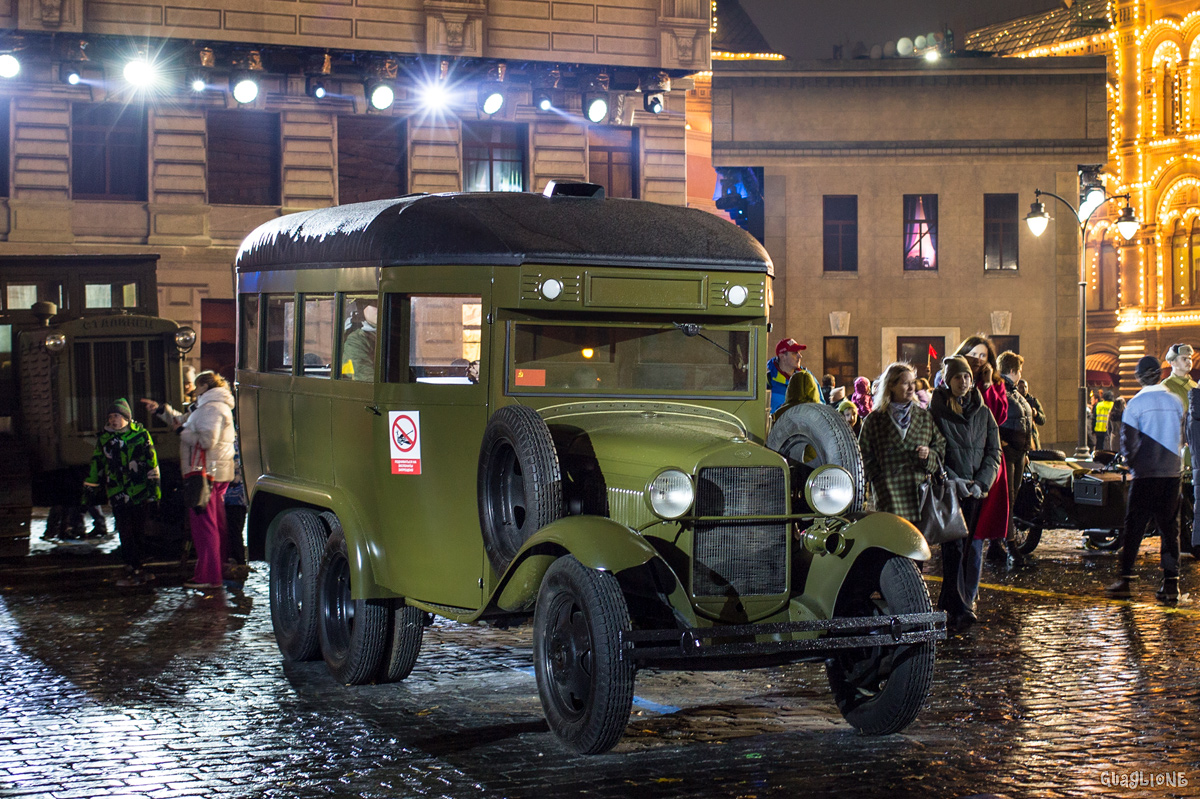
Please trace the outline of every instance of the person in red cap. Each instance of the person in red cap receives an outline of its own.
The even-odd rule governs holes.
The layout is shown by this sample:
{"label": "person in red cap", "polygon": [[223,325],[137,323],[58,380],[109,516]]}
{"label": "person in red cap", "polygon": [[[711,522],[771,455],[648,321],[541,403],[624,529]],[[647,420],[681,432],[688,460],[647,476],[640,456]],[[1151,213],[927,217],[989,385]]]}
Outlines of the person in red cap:
{"label": "person in red cap", "polygon": [[770,413],[774,414],[785,401],[787,383],[793,374],[800,369],[801,353],[807,347],[788,337],[780,341],[776,346],[775,357],[769,360],[767,364],[767,382],[770,395]]}

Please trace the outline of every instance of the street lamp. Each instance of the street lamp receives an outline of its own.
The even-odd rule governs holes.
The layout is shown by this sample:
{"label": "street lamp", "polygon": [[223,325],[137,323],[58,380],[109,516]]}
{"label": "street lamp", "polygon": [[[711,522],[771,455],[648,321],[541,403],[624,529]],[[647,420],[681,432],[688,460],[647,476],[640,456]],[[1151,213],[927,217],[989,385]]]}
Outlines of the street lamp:
{"label": "street lamp", "polygon": [[1035,189],[1035,199],[1026,218],[1030,231],[1036,236],[1040,236],[1045,230],[1051,218],[1040,200],[1041,195],[1053,197],[1071,209],[1079,225],[1080,241],[1079,247],[1080,261],[1078,306],[1079,312],[1079,343],[1078,440],[1074,457],[1078,459],[1090,459],[1092,453],[1088,446],[1086,426],[1087,393],[1086,376],[1086,228],[1092,217],[1100,207],[1114,200],[1124,199],[1126,204],[1116,223],[1119,234],[1127,241],[1135,236],[1141,225],[1129,204],[1130,194],[1110,195],[1099,185],[1090,189],[1078,209],[1062,197],[1054,193]]}

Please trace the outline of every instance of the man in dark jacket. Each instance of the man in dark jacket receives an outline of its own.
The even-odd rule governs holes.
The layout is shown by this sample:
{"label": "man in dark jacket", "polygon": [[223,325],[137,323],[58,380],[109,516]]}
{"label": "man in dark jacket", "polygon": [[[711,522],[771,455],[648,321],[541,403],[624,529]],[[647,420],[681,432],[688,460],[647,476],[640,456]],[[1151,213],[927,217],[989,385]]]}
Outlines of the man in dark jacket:
{"label": "man in dark jacket", "polygon": [[1130,469],[1131,480],[1128,497],[1119,578],[1105,589],[1110,596],[1124,598],[1131,596],[1131,582],[1135,577],[1133,569],[1146,528],[1152,519],[1157,525],[1161,539],[1160,560],[1165,580],[1156,595],[1161,602],[1176,602],[1178,597],[1179,555],[1178,506],[1180,497],[1181,445],[1184,412],[1182,405],[1167,386],[1159,382],[1160,364],[1157,358],[1146,355],[1138,362],[1135,373],[1143,388],[1129,401],[1124,415],[1121,451]]}
{"label": "man in dark jacket", "polygon": [[1003,450],[1010,507],[1008,533],[1006,539],[1009,568],[1017,568],[1028,565],[1025,555],[1013,543],[1015,532],[1015,520],[1012,514],[1025,466],[1026,456],[1032,447],[1034,427],[1032,410],[1025,398],[1017,390],[1017,384],[1021,379],[1024,358],[1013,351],[1006,351],[998,357],[998,367],[1006,385],[1008,401],[1008,413],[1004,423],[999,426],[999,434]]}
{"label": "man in dark jacket", "polygon": [[1040,436],[1037,428],[1046,424],[1047,418],[1039,400],[1028,391],[1028,384],[1026,380],[1021,379],[1017,381],[1017,390],[1026,401],[1030,408],[1034,425],[1032,432],[1032,449],[1036,450],[1041,449]]}

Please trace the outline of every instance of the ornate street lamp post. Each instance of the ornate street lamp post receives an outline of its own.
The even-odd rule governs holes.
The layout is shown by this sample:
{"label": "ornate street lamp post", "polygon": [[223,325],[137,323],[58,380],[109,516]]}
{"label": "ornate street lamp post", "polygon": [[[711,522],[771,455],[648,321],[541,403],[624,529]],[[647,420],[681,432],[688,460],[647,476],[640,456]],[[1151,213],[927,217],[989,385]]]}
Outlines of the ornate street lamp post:
{"label": "ornate street lamp post", "polygon": [[1129,204],[1130,194],[1110,195],[1101,187],[1097,186],[1090,190],[1078,210],[1062,197],[1054,193],[1035,189],[1035,199],[1026,218],[1030,231],[1036,236],[1041,236],[1051,219],[1040,199],[1042,195],[1053,197],[1071,209],[1079,228],[1079,258],[1080,264],[1078,290],[1079,331],[1078,394],[1078,426],[1077,447],[1073,457],[1079,459],[1090,459],[1092,453],[1088,445],[1086,425],[1087,397],[1086,370],[1086,228],[1092,217],[1100,207],[1114,200],[1124,199],[1126,204],[1116,223],[1119,234],[1127,241],[1135,236],[1141,225]]}

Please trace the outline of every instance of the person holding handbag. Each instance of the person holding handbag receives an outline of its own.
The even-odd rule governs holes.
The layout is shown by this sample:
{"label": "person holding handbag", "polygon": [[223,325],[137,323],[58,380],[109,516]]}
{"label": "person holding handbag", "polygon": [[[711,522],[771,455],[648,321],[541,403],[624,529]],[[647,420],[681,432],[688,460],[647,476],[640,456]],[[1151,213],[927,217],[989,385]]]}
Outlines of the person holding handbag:
{"label": "person holding handbag", "polygon": [[927,476],[938,471],[946,442],[936,428],[929,413],[915,401],[915,374],[911,365],[898,361],[888,366],[879,381],[872,412],[863,421],[859,440],[865,475],[871,486],[876,501],[876,510],[893,513],[915,523],[920,515],[918,488]]}
{"label": "person holding handbag", "polygon": [[222,584],[223,549],[227,540],[224,495],[235,475],[234,456],[235,429],[232,413],[234,398],[225,380],[215,372],[205,371],[195,377],[196,407],[177,428],[181,438],[181,464],[185,477],[189,472],[202,471],[211,482],[208,500],[203,506],[190,508],[191,531],[196,552],[196,570],[192,580],[185,582],[185,587],[199,589],[221,588]]}
{"label": "person holding handbag", "polygon": [[999,428],[976,384],[970,363],[962,356],[954,356],[943,360],[945,384],[934,390],[929,412],[945,441],[945,468],[948,476],[955,481],[970,534],[969,538],[942,543],[943,582],[937,606],[947,613],[947,629],[952,632],[962,632],[977,622],[975,607],[981,577],[983,542],[979,537],[982,501],[997,478],[1001,465]]}

